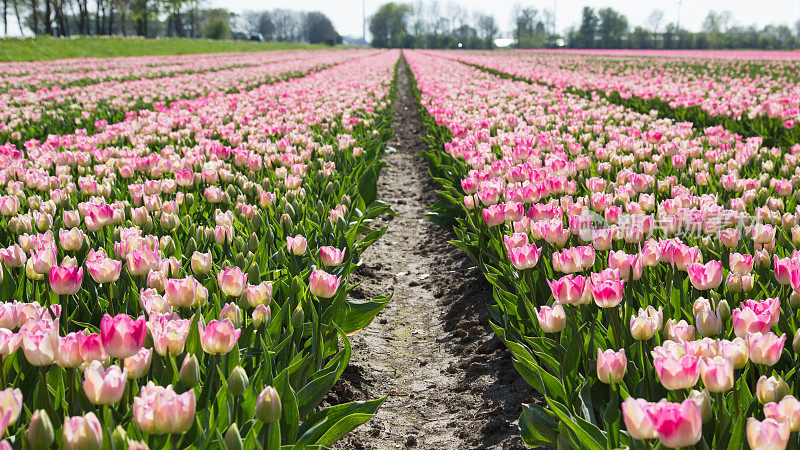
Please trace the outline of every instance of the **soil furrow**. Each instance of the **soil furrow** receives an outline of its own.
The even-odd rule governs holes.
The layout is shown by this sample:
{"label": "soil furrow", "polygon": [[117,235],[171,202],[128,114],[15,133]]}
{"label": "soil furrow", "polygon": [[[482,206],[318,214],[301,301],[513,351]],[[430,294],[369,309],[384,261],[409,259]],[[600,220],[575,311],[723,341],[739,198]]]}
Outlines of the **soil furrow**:
{"label": "soil furrow", "polygon": [[534,393],[514,369],[507,351],[488,325],[488,304],[493,301],[487,283],[461,252],[446,242],[454,237],[451,231],[439,227],[424,217],[427,206],[436,201],[435,186],[427,172],[425,159],[419,154],[426,149],[422,138],[425,133],[410,86],[407,64],[403,60],[398,75],[398,98],[395,104],[394,133],[378,185],[380,199],[392,206],[397,216],[380,218],[379,226],[388,225],[388,232],[362,256],[363,264],[353,278],[363,283],[351,293],[355,297],[368,298],[394,290],[394,297],[371,326],[352,337],[353,355],[350,365],[328,398],[328,404],[388,396],[377,416],[335,444],[337,449],[428,448],[524,448],[516,425],[521,403],[533,401]]}

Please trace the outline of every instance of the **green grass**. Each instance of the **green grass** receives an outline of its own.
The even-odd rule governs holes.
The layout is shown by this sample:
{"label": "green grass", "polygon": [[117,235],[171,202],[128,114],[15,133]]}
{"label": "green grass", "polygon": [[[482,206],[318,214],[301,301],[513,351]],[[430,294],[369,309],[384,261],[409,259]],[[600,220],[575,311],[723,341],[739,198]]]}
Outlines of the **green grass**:
{"label": "green grass", "polygon": [[24,39],[16,38],[0,39],[0,62],[49,60],[63,58],[162,55],[232,52],[248,52],[299,49],[328,48],[323,45],[316,45],[276,42],[261,42],[197,39],[146,39],[107,37],[53,38],[39,37]]}

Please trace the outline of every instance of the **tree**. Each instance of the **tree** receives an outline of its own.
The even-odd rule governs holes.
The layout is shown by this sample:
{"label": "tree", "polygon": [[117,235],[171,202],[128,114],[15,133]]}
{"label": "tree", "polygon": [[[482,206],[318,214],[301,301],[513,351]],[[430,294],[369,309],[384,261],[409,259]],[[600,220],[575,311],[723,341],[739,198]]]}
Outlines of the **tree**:
{"label": "tree", "polygon": [[582,11],[582,17],[581,24],[578,30],[578,47],[585,48],[595,48],[595,38],[597,30],[598,20],[599,20],[594,11],[591,7],[585,6]]}
{"label": "tree", "polygon": [[494,39],[497,35],[498,29],[493,16],[479,13],[476,16],[476,20],[479,37],[484,41],[484,48],[494,48]]}
{"label": "tree", "polygon": [[373,38],[372,43],[373,47],[388,47],[397,48],[401,47],[407,38],[407,17],[411,10],[409,5],[390,2],[381,6],[375,14],[371,17],[369,28]]}
{"label": "tree", "polygon": [[305,39],[311,44],[324,43],[334,45],[340,38],[329,18],[324,14],[317,11],[306,13],[303,20],[303,31]]}
{"label": "tree", "polygon": [[626,36],[628,29],[628,22],[626,17],[611,8],[604,8],[598,11],[600,22],[598,31],[602,48],[620,48]]}
{"label": "tree", "polygon": [[219,8],[206,11],[206,25],[203,30],[204,37],[211,39],[228,39],[231,35],[231,24],[232,14],[226,9]]}

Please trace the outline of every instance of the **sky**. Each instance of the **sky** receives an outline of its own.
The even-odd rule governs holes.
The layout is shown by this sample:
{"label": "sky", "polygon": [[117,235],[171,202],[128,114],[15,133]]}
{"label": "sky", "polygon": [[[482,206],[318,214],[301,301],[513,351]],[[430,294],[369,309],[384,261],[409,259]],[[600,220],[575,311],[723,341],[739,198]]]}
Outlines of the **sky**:
{"label": "sky", "polygon": [[[760,26],[771,24],[784,24],[792,26],[800,17],[800,0],[682,0],[680,27],[693,31],[699,31],[705,17],[709,10],[721,11],[726,9],[732,12],[734,24],[748,25],[754,23]],[[285,8],[322,11],[331,18],[338,32],[343,35],[362,36],[362,0],[294,0],[290,2],[269,0],[265,2],[249,0],[207,0],[210,5],[228,8],[236,12],[251,9]],[[652,9],[661,9],[664,13],[662,28],[666,23],[678,21],[678,0],[607,0],[556,0],[556,24],[559,32],[580,22],[580,10],[586,5],[598,8],[611,7],[625,14],[632,26],[645,25]],[[553,9],[553,0],[526,1],[522,0],[457,0],[438,0],[442,11],[446,11],[448,2],[457,4],[471,11],[479,10],[493,15],[501,31],[505,33],[511,30],[511,13],[515,4],[540,9]],[[367,19],[387,0],[364,0]],[[406,0],[411,3],[417,0]]]}

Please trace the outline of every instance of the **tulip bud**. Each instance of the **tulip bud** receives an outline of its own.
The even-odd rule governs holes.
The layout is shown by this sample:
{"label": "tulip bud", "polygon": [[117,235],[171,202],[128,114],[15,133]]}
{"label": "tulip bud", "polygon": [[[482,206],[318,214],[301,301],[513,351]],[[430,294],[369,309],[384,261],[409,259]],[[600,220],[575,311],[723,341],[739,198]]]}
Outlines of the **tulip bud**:
{"label": "tulip bud", "polygon": [[762,405],[767,403],[780,401],[784,396],[789,395],[790,391],[788,385],[782,378],[773,376],[768,378],[762,375],[757,382],[756,390],[757,398]]}
{"label": "tulip bud", "polygon": [[795,352],[796,353],[800,353],[800,329],[798,329],[793,340],[792,347]]}
{"label": "tulip bud", "polygon": [[282,410],[280,397],[274,387],[268,386],[260,393],[257,399],[255,410],[255,417],[262,422],[267,424],[275,422],[280,419]]}
{"label": "tulip bud", "polygon": [[120,425],[115,428],[111,435],[112,447],[113,448],[123,449],[128,448],[127,434],[124,428]]}
{"label": "tulip bud", "polygon": [[232,371],[227,381],[228,385],[228,389],[232,396],[236,397],[242,395],[245,391],[249,385],[249,380],[247,375],[245,371],[242,366],[236,366]]}
{"label": "tulip bud", "polygon": [[184,360],[180,370],[180,380],[183,385],[188,388],[192,388],[197,385],[200,379],[200,367],[196,355],[190,354],[184,358]]}
{"label": "tulip bud", "polygon": [[260,268],[258,262],[254,261],[249,267],[247,271],[248,282],[251,284],[258,284],[259,277],[260,273]]}
{"label": "tulip bud", "polygon": [[695,402],[700,410],[701,411],[702,421],[705,422],[713,417],[711,406],[711,400],[709,391],[707,389],[703,389],[703,391],[696,390],[692,390],[689,395],[689,399]]}
{"label": "tulip bud", "polygon": [[301,305],[298,305],[294,311],[291,316],[291,320],[292,326],[295,329],[302,328],[304,321],[304,312]]}
{"label": "tulip bud", "polygon": [[224,438],[225,445],[228,450],[243,450],[243,446],[241,436],[238,429],[236,423],[232,423],[225,433]]}
{"label": "tulip bud", "polygon": [[722,325],[721,321],[713,311],[701,311],[697,314],[695,323],[697,330],[701,336],[706,337],[714,336],[720,332]]}
{"label": "tulip bud", "polygon": [[796,309],[800,307],[800,293],[796,291],[794,291],[790,294],[789,301],[792,308]]}
{"label": "tulip bud", "polygon": [[719,303],[716,310],[719,318],[722,322],[726,322],[731,316],[731,310],[727,300],[722,299]]}
{"label": "tulip bud", "polygon": [[36,410],[33,414],[28,429],[28,441],[32,449],[37,450],[42,450],[49,449],[52,445],[54,441],[54,431],[52,423],[46,411],[44,410]]}

